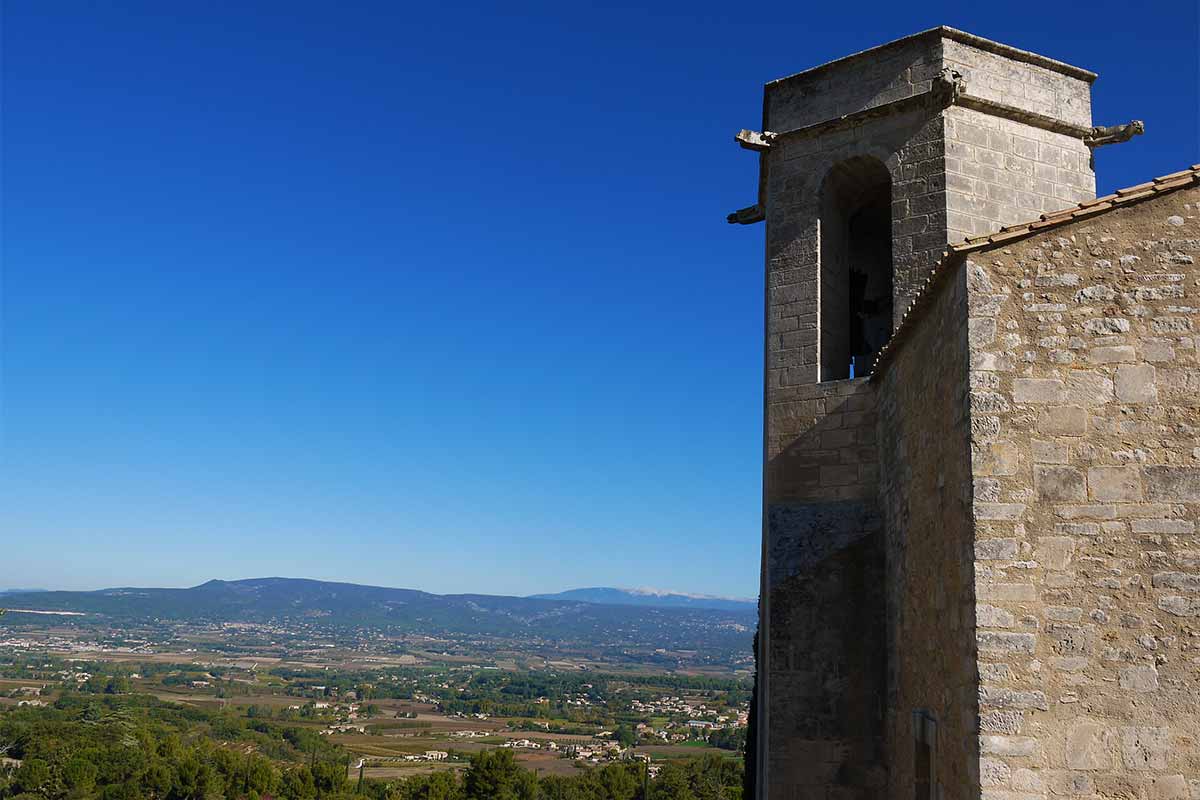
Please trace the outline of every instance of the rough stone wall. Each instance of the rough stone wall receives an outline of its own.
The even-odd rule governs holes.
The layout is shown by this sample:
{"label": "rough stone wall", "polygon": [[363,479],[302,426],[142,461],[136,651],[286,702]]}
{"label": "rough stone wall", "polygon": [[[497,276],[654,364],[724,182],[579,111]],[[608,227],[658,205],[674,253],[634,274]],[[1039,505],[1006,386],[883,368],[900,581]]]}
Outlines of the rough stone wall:
{"label": "rough stone wall", "polygon": [[971,299],[970,344],[977,575],[981,777],[984,797],[1017,800],[1055,796],[1179,799],[1200,797],[1200,544],[1200,368],[1195,339],[1200,317],[1200,188],[1177,191],[970,256],[966,269]]}
{"label": "rough stone wall", "polygon": [[889,657],[887,744],[890,798],[912,797],[914,782],[914,711],[925,710],[937,722],[932,777],[946,798],[978,797],[975,615],[968,372],[967,291],[962,275],[943,288],[914,326],[903,346],[878,375],[879,401],[880,500],[886,533]]}

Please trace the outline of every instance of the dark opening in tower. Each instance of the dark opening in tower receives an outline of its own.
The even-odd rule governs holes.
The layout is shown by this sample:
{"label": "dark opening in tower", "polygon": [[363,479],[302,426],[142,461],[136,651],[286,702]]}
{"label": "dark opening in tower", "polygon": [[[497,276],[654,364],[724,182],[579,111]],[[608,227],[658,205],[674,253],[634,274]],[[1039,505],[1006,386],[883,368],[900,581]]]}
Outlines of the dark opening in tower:
{"label": "dark opening in tower", "polygon": [[819,243],[820,275],[818,301],[820,326],[818,343],[820,380],[825,381],[867,375],[878,352],[892,335],[891,177],[885,166],[875,158],[855,157],[835,165],[826,176],[822,189]]}

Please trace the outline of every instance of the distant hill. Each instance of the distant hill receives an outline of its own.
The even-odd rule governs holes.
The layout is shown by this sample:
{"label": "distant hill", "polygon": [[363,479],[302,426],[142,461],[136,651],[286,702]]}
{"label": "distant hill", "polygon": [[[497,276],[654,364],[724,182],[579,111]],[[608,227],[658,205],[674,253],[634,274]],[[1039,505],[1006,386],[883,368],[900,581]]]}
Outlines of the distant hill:
{"label": "distant hill", "polygon": [[88,592],[55,591],[5,595],[4,603],[10,610],[4,624],[32,624],[37,616],[12,610],[81,612],[87,616],[71,618],[70,623],[79,625],[161,621],[208,623],[238,622],[283,623],[296,627],[347,630],[373,629],[391,633],[502,638],[552,648],[559,645],[589,648],[608,653],[662,649],[704,652],[719,660],[748,651],[756,619],[753,604],[736,605],[723,609],[694,606],[633,605],[627,602],[607,604],[570,598],[530,598],[482,595],[438,595],[422,591],[288,578],[261,578],[231,581],[214,580],[191,588],[117,588]]}
{"label": "distant hill", "polygon": [[626,589],[607,587],[595,587],[569,590],[557,593],[532,595],[532,599],[562,600],[611,605],[626,605],[663,608],[682,608],[756,612],[758,602],[753,599],[728,598],[716,596],[678,593],[651,589]]}
{"label": "distant hill", "polygon": [[40,593],[48,591],[44,589],[28,588],[14,588],[12,589],[0,589],[0,596],[15,594],[27,594]]}

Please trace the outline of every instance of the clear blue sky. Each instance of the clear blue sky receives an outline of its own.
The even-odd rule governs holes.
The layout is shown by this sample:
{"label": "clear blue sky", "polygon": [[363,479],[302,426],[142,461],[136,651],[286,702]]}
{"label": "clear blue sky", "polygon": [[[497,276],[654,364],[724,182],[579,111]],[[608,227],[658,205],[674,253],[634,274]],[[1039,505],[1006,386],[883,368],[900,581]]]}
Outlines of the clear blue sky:
{"label": "clear blue sky", "polygon": [[732,143],[737,128],[758,128],[763,82],[937,24],[948,24],[1099,71],[1094,97],[1097,124],[1146,119],[1148,135],[1097,154],[1102,192],[1197,162],[1197,5],[1194,1],[1078,4],[904,3],[642,3],[586,8],[578,4],[47,2],[4,3],[3,529],[0,586],[87,587],[194,584],[213,577],[302,576],[428,589],[519,594],[591,585],[646,586],[745,596],[757,594],[760,489],[762,228],[726,226],[723,215],[755,200],[756,159]]}

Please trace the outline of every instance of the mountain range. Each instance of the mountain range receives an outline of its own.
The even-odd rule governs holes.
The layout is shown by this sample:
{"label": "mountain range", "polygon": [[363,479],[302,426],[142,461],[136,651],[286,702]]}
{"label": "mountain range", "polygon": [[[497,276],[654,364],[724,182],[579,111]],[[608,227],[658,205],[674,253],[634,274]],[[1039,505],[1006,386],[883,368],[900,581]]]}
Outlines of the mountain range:
{"label": "mountain range", "polygon": [[610,605],[629,605],[664,608],[685,608],[756,612],[758,602],[753,599],[723,597],[708,595],[680,593],[646,588],[626,589],[607,587],[593,587],[569,590],[557,593],[530,595],[534,599],[565,600]]}
{"label": "mountain range", "polygon": [[34,625],[45,619],[19,610],[72,612],[85,615],[69,617],[70,624],[120,626],[132,623],[279,623],[295,627],[347,631],[377,630],[389,633],[500,639],[546,648],[567,647],[609,652],[670,650],[701,651],[720,661],[748,652],[756,618],[754,604],[746,602],[714,607],[687,596],[612,589],[590,589],[542,597],[513,597],[476,594],[440,595],[414,590],[289,578],[261,578],[233,581],[213,580],[191,588],[114,588],[88,592],[56,591],[5,594],[1,604],[9,609],[4,625]]}

